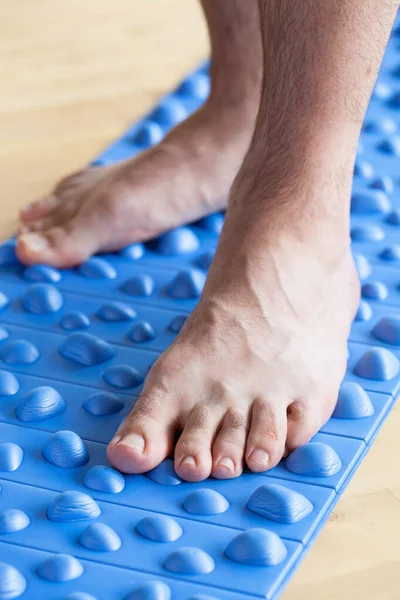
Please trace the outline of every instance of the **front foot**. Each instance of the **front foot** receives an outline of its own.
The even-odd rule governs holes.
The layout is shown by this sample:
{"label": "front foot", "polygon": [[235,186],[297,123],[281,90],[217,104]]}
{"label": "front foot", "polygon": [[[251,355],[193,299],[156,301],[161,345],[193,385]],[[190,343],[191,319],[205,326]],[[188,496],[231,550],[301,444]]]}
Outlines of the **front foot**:
{"label": "front foot", "polygon": [[[150,372],[142,395],[108,447],[108,459],[118,469],[127,473],[141,473],[153,468],[174,451],[175,469],[179,476],[188,481],[200,481],[211,475],[217,478],[234,478],[242,472],[244,463],[255,473],[271,469],[279,462],[285,452],[307,442],[329,418],[335,406],[339,386],[346,368],[348,334],[358,303],[359,293],[357,277],[350,252],[345,243],[343,252],[334,258],[321,255],[321,248],[312,248],[309,243],[300,246],[298,238],[287,234],[282,241],[270,239],[265,244],[260,237],[255,245],[251,235],[243,234],[238,245],[233,234],[243,222],[243,216],[235,218],[228,212],[226,227],[201,300],[175,342],[159,359]],[[174,450],[177,431],[181,434]]]}

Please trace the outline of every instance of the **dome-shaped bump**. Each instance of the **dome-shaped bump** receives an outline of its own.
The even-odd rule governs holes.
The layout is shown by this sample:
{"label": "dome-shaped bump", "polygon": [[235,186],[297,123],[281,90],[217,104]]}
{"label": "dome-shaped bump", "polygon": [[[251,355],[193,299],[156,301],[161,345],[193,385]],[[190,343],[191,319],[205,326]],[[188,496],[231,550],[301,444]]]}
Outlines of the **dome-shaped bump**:
{"label": "dome-shaped bump", "polygon": [[134,324],[128,333],[129,338],[136,343],[142,343],[154,340],[155,336],[156,336],[155,331],[152,325],[149,322],[141,320]]}
{"label": "dome-shaped bump", "polygon": [[180,227],[167,232],[158,237],[156,246],[159,253],[169,256],[186,254],[195,252],[199,247],[199,241],[196,235],[190,227]]}
{"label": "dome-shaped bump", "polygon": [[35,345],[28,341],[23,339],[18,339],[10,342],[0,350],[0,359],[7,364],[13,365],[24,364],[30,364],[35,362],[39,359],[40,355],[38,348]]}
{"label": "dome-shaped bump", "polygon": [[124,402],[111,392],[99,391],[90,395],[82,404],[83,408],[89,413],[95,416],[103,416],[115,414],[121,411],[124,407]]}
{"label": "dome-shaped bump", "polygon": [[123,474],[110,467],[103,465],[96,465],[87,472],[83,480],[83,483],[87,488],[104,493],[109,493],[116,494],[121,492],[125,487],[125,478]]}
{"label": "dome-shaped bump", "polygon": [[229,507],[229,502],[223,495],[216,491],[208,488],[202,488],[204,489],[199,489],[192,492],[186,497],[183,503],[183,508],[188,512],[192,514],[203,515],[209,515],[220,514],[227,511]]}
{"label": "dome-shaped bump", "polygon": [[59,311],[63,305],[64,302],[63,297],[59,290],[54,285],[47,283],[37,283],[30,286],[26,291],[21,300],[21,303],[25,311],[33,314],[40,315],[53,313]]}
{"label": "dome-shaped bump", "polygon": [[115,365],[107,369],[103,374],[104,380],[110,385],[119,389],[128,389],[137,387],[143,383],[143,377],[133,366],[120,364],[122,365]]}
{"label": "dome-shaped bump", "polygon": [[23,460],[24,454],[22,448],[18,445],[12,442],[0,443],[0,471],[8,472],[12,472],[18,469],[21,464]]}
{"label": "dome-shaped bump", "polygon": [[80,540],[81,545],[88,549],[101,552],[109,552],[118,550],[121,545],[121,540],[117,533],[109,526],[103,523],[95,523],[88,526],[81,535]]}
{"label": "dome-shaped bump", "polygon": [[247,508],[251,511],[263,517],[272,521],[284,524],[291,524],[296,523],[308,516],[314,508],[310,501],[303,495],[287,487],[277,484],[268,483],[265,485],[261,486],[254,491],[247,504]]}
{"label": "dome-shaped bump", "polygon": [[195,269],[189,269],[184,271],[180,271],[177,275],[171,282],[168,287],[168,293],[172,298],[181,299],[195,299],[199,298],[203,289],[205,283],[206,277],[202,271]]}
{"label": "dome-shaped bump", "polygon": [[124,600],[171,600],[172,597],[170,587],[165,583],[161,581],[156,580],[152,580],[146,582],[132,591]]}
{"label": "dome-shaped bump", "polygon": [[43,579],[53,582],[58,582],[58,583],[70,581],[76,579],[82,575],[84,570],[80,562],[73,556],[65,554],[56,554],[43,562],[37,569],[37,574]]}
{"label": "dome-shaped bump", "polygon": [[27,584],[23,575],[13,566],[4,562],[0,562],[0,600],[12,600],[21,596],[25,592]]}
{"label": "dome-shaped bump", "polygon": [[137,312],[133,308],[126,304],[121,302],[116,301],[114,302],[108,302],[103,304],[97,312],[97,316],[102,320],[106,322],[123,322],[130,321],[136,318]]}
{"label": "dome-shaped bump", "polygon": [[68,469],[82,466],[88,462],[89,456],[85,444],[78,434],[72,431],[63,430],[55,433],[48,439],[43,448],[43,457],[49,462],[59,467]]}
{"label": "dome-shaped bump", "polygon": [[53,267],[46,265],[40,264],[36,264],[25,268],[23,274],[23,278],[29,281],[41,282],[48,283],[55,283],[59,282],[62,278],[60,271]]}
{"label": "dome-shaped bump", "polygon": [[24,530],[30,524],[30,520],[28,516],[22,511],[18,509],[9,509],[0,514],[0,535],[4,535],[13,533],[19,531]]}
{"label": "dome-shaped bump", "polygon": [[172,459],[167,458],[163,461],[155,468],[147,472],[147,477],[154,481],[163,485],[176,485],[181,484],[182,480],[176,473],[174,467],[174,463]]}
{"label": "dome-shaped bump", "polygon": [[100,364],[114,357],[116,353],[113,347],[103,339],[87,333],[79,332],[69,335],[59,348],[59,352],[62,357],[76,364],[84,366],[92,366]]}
{"label": "dome-shaped bump", "polygon": [[166,515],[153,515],[142,519],[136,526],[136,530],[142,537],[157,542],[172,542],[180,538],[183,532],[182,527],[173,518]]}
{"label": "dome-shaped bump", "polygon": [[287,553],[286,547],[280,537],[275,533],[267,529],[253,528],[240,533],[233,539],[225,550],[225,554],[229,559],[242,564],[257,566],[274,566],[279,564],[285,560]]}
{"label": "dome-shaped bump", "polygon": [[76,491],[65,491],[57,496],[47,510],[47,517],[54,522],[73,522],[87,520],[96,518],[102,513],[97,503],[88,495],[84,493]]}
{"label": "dome-shaped bump", "polygon": [[138,297],[146,297],[150,296],[153,292],[155,286],[153,278],[149,275],[145,274],[140,274],[133,277],[124,282],[121,286],[121,291],[128,295]]}
{"label": "dome-shaped bump", "polygon": [[310,442],[295,449],[288,457],[285,462],[285,465],[288,470],[298,475],[309,477],[329,477],[334,475],[340,471],[342,467],[342,463],[339,456],[333,448],[325,443],[317,442]]}
{"label": "dome-shaped bump", "polygon": [[362,355],[354,368],[354,373],[362,378],[380,381],[387,381],[392,379],[398,375],[399,371],[399,361],[395,355],[385,348],[373,347]]}
{"label": "dome-shaped bump", "polygon": [[64,400],[57,390],[49,386],[40,386],[30,391],[18,404],[16,410],[16,415],[19,420],[25,422],[33,422],[42,421],[53,417],[63,412],[66,408],[66,404]]}
{"label": "dome-shaped bump", "polygon": [[80,311],[74,311],[64,315],[60,321],[60,326],[63,330],[68,331],[75,331],[85,329],[90,326],[90,320],[87,315]]}
{"label": "dome-shaped bump", "polygon": [[343,382],[340,387],[336,406],[332,416],[335,418],[346,419],[356,419],[368,417],[374,414],[374,407],[367,392],[358,384],[354,382]]}
{"label": "dome-shaped bump", "polygon": [[16,394],[20,389],[20,385],[18,380],[16,376],[12,373],[8,371],[4,370],[0,370],[0,396],[12,396]]}
{"label": "dome-shaped bump", "polygon": [[92,279],[114,279],[117,277],[117,273],[114,267],[106,260],[102,258],[98,257],[91,257],[79,266],[77,270],[83,276]]}
{"label": "dome-shaped bump", "polygon": [[184,575],[197,575],[210,573],[215,569],[215,563],[211,556],[201,549],[194,547],[182,547],[171,553],[164,562],[163,566],[168,570],[172,572]]}

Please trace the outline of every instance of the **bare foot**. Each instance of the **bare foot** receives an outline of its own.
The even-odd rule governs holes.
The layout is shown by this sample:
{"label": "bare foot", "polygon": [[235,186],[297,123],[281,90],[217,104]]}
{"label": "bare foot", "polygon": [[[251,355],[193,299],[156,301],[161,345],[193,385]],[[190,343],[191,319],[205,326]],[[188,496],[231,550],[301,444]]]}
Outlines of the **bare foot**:
{"label": "bare foot", "polygon": [[148,375],[143,393],[108,448],[109,461],[122,472],[139,473],[151,469],[172,452],[176,432],[182,432],[175,448],[175,469],[184,480],[199,481],[211,475],[218,478],[236,477],[242,472],[244,460],[252,471],[263,471],[277,464],[284,452],[307,442],[329,418],[335,406],[338,389],[346,368],[348,333],[358,304],[359,286],[346,234],[324,231],[323,223],[319,223],[320,235],[306,221],[293,227],[291,219],[273,211],[265,218],[249,218],[250,195],[245,203],[232,201],[229,207],[221,240],[202,298],[175,342],[158,360]]}

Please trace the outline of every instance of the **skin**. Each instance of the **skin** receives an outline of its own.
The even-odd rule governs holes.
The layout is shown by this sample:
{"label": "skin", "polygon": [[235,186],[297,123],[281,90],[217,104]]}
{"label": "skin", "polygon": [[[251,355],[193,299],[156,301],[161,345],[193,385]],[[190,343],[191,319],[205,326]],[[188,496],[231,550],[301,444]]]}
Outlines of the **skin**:
{"label": "skin", "polygon": [[[27,232],[19,237],[18,254],[26,262],[48,261],[55,265],[71,264],[100,248],[117,247],[114,228],[103,222],[104,200],[98,205],[94,198],[104,197],[128,205],[127,214],[133,210],[136,222],[122,243],[148,238],[159,231],[224,206],[222,199],[241,160],[241,166],[231,188],[224,229],[201,299],[173,345],[157,360],[146,380],[143,393],[107,448],[110,462],[125,473],[140,473],[154,467],[174,450],[176,472],[184,479],[197,482],[211,475],[227,479],[239,475],[245,462],[252,471],[263,471],[277,465],[283,454],[308,441],[331,415],[346,366],[348,333],[359,301],[359,285],[350,251],[349,226],[350,191],[355,150],[363,117],[398,5],[392,0],[264,0],[250,3],[204,0],[212,47],[214,89],[208,104],[191,122],[206,128],[189,145],[193,153],[187,155],[190,119],[170,136],[174,156],[179,158],[180,136],[185,145],[184,177],[174,175],[173,161],[166,160],[167,196],[162,198],[164,205],[172,190],[178,197],[163,225],[154,213],[144,211],[140,200],[147,169],[170,154],[158,149],[96,178],[96,171],[80,175],[46,202],[57,207],[45,216],[42,205],[35,205],[22,214],[24,226],[41,233],[48,243],[40,249],[31,247]],[[217,146],[207,145],[213,134],[208,129],[213,111],[220,116],[213,123],[225,123],[216,140],[227,152],[219,166]],[[202,175],[197,202],[187,192],[191,174]],[[69,218],[64,216],[70,201],[83,206]],[[208,153],[212,153],[212,171],[203,170]],[[153,187],[155,204],[161,200],[156,182]],[[235,94],[229,84],[241,88]]]}

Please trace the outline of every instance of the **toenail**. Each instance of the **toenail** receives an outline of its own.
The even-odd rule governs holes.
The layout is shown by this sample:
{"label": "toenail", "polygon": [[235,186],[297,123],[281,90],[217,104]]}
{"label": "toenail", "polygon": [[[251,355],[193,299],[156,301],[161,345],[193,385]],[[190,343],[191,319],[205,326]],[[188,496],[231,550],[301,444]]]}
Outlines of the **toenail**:
{"label": "toenail", "polygon": [[196,462],[194,458],[195,457],[189,456],[187,457],[185,457],[181,462],[181,466],[196,466]]}
{"label": "toenail", "polygon": [[36,252],[40,251],[48,247],[49,244],[47,239],[39,234],[29,233],[28,234],[24,234],[20,237],[20,241],[22,241],[29,251],[30,250]]}
{"label": "toenail", "polygon": [[235,465],[232,459],[227,457],[224,458],[223,458],[218,462],[217,466],[222,466],[233,472],[235,469]]}
{"label": "toenail", "polygon": [[270,459],[269,455],[265,450],[261,449],[254,449],[250,454],[247,460],[251,459],[251,461],[263,467],[267,467],[269,463]]}
{"label": "toenail", "polygon": [[116,436],[111,440],[110,445],[113,446],[114,446],[120,442],[122,438],[122,436]]}
{"label": "toenail", "polygon": [[26,212],[32,209],[34,203],[27,203],[23,205],[22,205],[20,209],[21,212]]}
{"label": "toenail", "polygon": [[120,442],[125,445],[129,446],[143,453],[145,446],[145,442],[144,438],[140,435],[134,433],[130,433],[126,435],[120,441]]}

